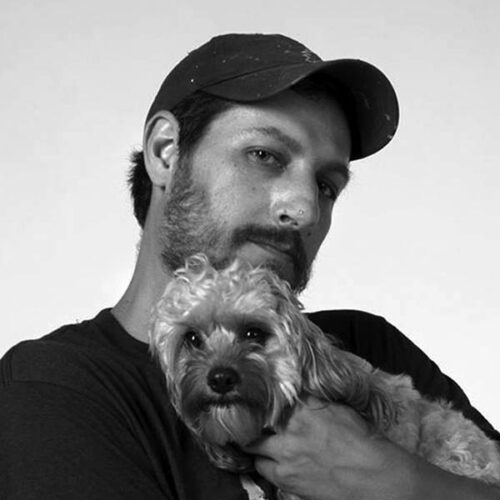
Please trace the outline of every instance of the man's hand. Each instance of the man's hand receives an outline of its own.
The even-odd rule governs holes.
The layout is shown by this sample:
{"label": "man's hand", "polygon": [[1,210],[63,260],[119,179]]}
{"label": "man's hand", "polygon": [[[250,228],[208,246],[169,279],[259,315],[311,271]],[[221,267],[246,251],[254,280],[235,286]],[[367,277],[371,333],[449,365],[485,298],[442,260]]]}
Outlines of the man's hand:
{"label": "man's hand", "polygon": [[373,500],[448,499],[500,499],[499,490],[475,481],[455,476],[427,463],[384,438],[373,433],[365,421],[351,409],[339,404],[328,404],[311,397],[298,405],[284,429],[277,430],[277,434],[265,438],[246,450],[256,455],[255,465],[258,472],[281,489],[312,500]]}
{"label": "man's hand", "polygon": [[258,472],[280,488],[304,497],[317,500],[348,499],[358,499],[383,500],[412,498],[413,480],[407,454],[402,450],[384,439],[371,433],[366,422],[351,409],[342,405],[325,403],[313,398],[309,398],[297,406],[285,429],[278,430],[277,434],[266,438],[247,450],[257,455],[255,465]]}

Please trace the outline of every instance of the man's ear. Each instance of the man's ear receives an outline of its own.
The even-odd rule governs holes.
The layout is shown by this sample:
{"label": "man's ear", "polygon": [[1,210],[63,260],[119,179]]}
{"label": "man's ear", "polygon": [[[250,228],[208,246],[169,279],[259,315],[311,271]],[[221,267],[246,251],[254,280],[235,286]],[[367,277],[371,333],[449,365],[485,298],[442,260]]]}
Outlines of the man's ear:
{"label": "man's ear", "polygon": [[165,109],[157,113],[147,122],[144,132],[144,143],[143,150],[146,169],[153,185],[165,189],[169,186],[171,181],[173,172],[177,166],[178,158],[179,123],[173,114]]}

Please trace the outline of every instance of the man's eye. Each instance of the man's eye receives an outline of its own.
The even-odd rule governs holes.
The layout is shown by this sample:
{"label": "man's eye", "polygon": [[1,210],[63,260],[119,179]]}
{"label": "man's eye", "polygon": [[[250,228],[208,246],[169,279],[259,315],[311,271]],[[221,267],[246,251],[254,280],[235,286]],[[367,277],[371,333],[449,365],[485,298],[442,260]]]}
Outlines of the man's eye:
{"label": "man's eye", "polygon": [[198,332],[194,330],[190,330],[185,333],[184,338],[185,345],[191,348],[199,349],[202,347],[203,343],[202,335]]}
{"label": "man's eye", "polygon": [[256,327],[250,327],[245,329],[242,336],[243,340],[251,341],[256,342],[263,345],[269,337],[270,333],[260,328]]}
{"label": "man's eye", "polygon": [[326,197],[334,201],[336,200],[339,194],[339,190],[336,188],[334,188],[326,182],[324,181],[319,181],[318,186],[321,193]]}
{"label": "man's eye", "polygon": [[281,166],[281,162],[277,155],[271,152],[264,149],[259,148],[255,149],[249,151],[248,153],[252,161],[258,162],[260,164],[270,166]]}

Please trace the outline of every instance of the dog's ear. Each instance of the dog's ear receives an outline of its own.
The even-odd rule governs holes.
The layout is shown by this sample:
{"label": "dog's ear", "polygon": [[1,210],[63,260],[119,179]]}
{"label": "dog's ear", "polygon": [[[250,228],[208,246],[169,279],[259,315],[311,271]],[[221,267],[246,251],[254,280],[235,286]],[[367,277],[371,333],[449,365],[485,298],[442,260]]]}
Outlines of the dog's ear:
{"label": "dog's ear", "polygon": [[302,324],[303,332],[300,353],[303,370],[304,392],[324,400],[343,403],[353,408],[364,418],[380,430],[387,428],[389,424],[395,420],[397,413],[397,409],[389,396],[384,377],[365,360],[336,346],[333,339],[328,338],[315,324],[306,319]]}

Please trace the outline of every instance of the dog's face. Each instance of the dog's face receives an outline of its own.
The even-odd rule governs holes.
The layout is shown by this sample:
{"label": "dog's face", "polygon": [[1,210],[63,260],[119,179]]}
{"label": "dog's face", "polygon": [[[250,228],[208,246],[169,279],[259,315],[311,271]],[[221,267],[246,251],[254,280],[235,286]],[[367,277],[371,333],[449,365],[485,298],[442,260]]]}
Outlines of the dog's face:
{"label": "dog's face", "polygon": [[238,262],[223,271],[215,271],[204,258],[198,257],[190,260],[187,266],[177,273],[177,278],[171,282],[156,309],[151,336],[152,344],[160,359],[173,405],[188,427],[204,442],[217,447],[224,447],[233,443],[242,446],[258,438],[264,428],[274,426],[284,409],[296,402],[301,385],[301,373],[294,330],[290,329],[290,318],[286,313],[293,303],[299,316],[299,304],[286,286],[265,269],[254,269]]}
{"label": "dog's face", "polygon": [[338,348],[329,338],[301,312],[302,306],[287,284],[266,268],[255,268],[237,261],[224,270],[214,270],[203,255],[190,258],[186,266],[176,272],[176,277],[169,284],[152,317],[151,344],[161,363],[172,403],[180,417],[204,446],[211,460],[220,467],[236,471],[252,468],[252,459],[241,451],[242,447],[259,438],[266,428],[273,429],[285,423],[289,412],[304,393],[326,401],[343,402],[353,407],[370,422],[391,421],[394,410],[384,394],[366,382],[366,376],[374,370],[367,362]]}

